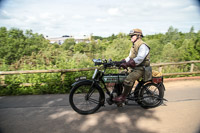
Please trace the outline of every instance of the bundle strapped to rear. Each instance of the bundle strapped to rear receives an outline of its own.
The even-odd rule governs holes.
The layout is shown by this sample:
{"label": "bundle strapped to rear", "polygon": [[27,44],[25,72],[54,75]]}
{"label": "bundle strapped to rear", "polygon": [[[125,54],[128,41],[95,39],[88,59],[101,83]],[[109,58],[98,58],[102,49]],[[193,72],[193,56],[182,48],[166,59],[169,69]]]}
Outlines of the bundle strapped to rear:
{"label": "bundle strapped to rear", "polygon": [[163,82],[163,78],[162,73],[154,70],[152,72],[152,82],[157,84]]}

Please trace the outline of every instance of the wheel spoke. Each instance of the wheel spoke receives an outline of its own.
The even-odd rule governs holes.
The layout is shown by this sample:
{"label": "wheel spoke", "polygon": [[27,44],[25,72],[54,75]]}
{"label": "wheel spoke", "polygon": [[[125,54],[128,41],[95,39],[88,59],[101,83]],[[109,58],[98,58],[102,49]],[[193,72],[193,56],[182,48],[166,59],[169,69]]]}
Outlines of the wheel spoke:
{"label": "wheel spoke", "polygon": [[90,98],[87,100],[93,103],[98,104],[99,104],[99,101],[91,98]]}
{"label": "wheel spoke", "polygon": [[142,90],[140,96],[141,94],[141,105],[144,107],[155,107],[159,105],[160,105],[161,101],[162,103],[161,97],[162,99],[162,93],[159,91],[161,91],[158,87],[157,85],[150,83],[145,85],[144,86]]}
{"label": "wheel spoke", "polygon": [[[90,88],[88,93],[86,94],[85,99],[88,100],[89,98],[89,96],[90,98],[93,93],[94,93],[95,89]],[[91,92],[90,93],[90,91],[91,91]]]}
{"label": "wheel spoke", "polygon": [[83,84],[73,88],[70,95],[70,103],[73,109],[77,112],[81,114],[88,114],[93,113],[99,109],[101,105],[100,104],[101,97],[100,90],[94,86],[92,86],[92,84],[88,82],[84,83]]}

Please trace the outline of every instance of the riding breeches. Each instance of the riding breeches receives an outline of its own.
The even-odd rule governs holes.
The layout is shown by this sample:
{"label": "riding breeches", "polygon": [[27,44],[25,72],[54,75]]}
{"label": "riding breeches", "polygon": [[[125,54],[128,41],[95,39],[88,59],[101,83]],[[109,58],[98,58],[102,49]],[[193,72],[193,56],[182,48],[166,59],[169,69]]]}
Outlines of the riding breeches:
{"label": "riding breeches", "polygon": [[131,70],[131,71],[124,81],[124,85],[131,86],[133,86],[136,80],[137,80],[142,77],[144,72],[144,68],[142,67],[135,67],[135,68]]}

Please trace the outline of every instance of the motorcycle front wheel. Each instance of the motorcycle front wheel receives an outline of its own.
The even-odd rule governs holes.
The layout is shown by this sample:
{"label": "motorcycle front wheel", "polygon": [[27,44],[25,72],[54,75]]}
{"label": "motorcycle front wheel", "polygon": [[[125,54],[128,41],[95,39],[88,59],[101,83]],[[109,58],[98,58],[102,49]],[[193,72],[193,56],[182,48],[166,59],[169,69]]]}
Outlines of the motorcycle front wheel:
{"label": "motorcycle front wheel", "polygon": [[103,96],[102,91],[98,86],[92,85],[92,82],[84,81],[86,82],[82,82],[74,86],[71,91],[69,97],[69,101],[71,106],[77,113],[85,115],[94,113],[95,112],[101,107],[101,101],[103,100]]}

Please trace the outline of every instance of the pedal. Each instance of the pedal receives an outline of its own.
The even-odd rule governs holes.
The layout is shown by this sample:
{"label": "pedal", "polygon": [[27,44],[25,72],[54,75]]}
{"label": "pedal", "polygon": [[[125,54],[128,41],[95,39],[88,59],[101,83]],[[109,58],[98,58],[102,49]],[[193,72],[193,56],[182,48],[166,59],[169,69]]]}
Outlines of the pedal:
{"label": "pedal", "polygon": [[123,103],[116,103],[117,105],[117,107],[123,107]]}
{"label": "pedal", "polygon": [[113,100],[112,102],[110,98],[106,98],[107,103],[110,105],[114,104],[113,103]]}
{"label": "pedal", "polygon": [[124,104],[127,105],[128,105],[128,100],[125,100]]}

